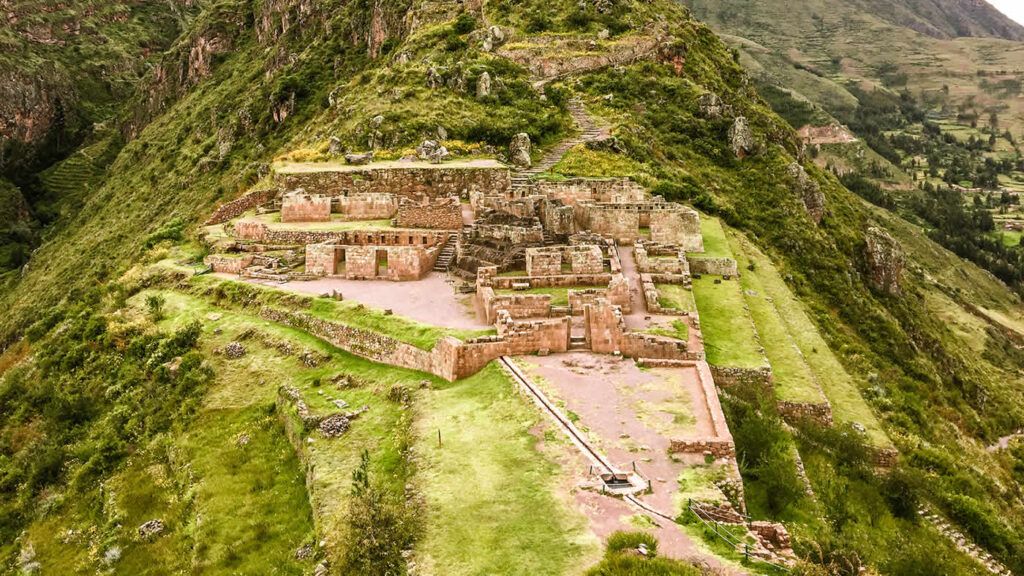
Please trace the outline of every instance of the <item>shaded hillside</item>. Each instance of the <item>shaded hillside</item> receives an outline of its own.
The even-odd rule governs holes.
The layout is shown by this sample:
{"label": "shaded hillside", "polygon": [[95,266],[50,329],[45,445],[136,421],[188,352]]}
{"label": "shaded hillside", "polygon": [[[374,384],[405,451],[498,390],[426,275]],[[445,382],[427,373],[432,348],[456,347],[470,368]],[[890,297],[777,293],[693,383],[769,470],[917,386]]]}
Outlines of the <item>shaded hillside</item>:
{"label": "shaded hillside", "polygon": [[[743,460],[746,489],[760,497],[757,518],[787,521],[810,574],[843,574],[865,564],[882,573],[982,573],[983,568],[916,516],[919,502],[937,508],[1013,570],[1024,570],[1024,503],[1019,482],[1024,462],[1016,453],[990,453],[984,448],[1024,423],[1019,338],[1020,302],[1006,287],[938,247],[914,226],[870,207],[804,156],[796,132],[762,100],[746,72],[710,28],[691,19],[675,2],[605,2],[493,0],[479,13],[462,13],[457,2],[222,0],[208,4],[147,76],[131,106],[122,109],[122,132],[92,143],[101,153],[69,157],[49,174],[87,174],[76,209],[64,211],[24,272],[0,291],[0,338],[5,350],[0,383],[0,459],[0,559],[11,573],[36,559],[17,538],[23,532],[46,543],[37,553],[72,572],[91,570],[114,542],[131,567],[168,563],[180,570],[204,568],[226,573],[249,569],[265,554],[294,574],[309,570],[311,562],[293,551],[313,536],[301,470],[275,417],[275,385],[295,372],[262,346],[250,366],[225,361],[228,332],[204,333],[194,322],[227,305],[237,309],[225,319],[232,335],[262,328],[317,349],[337,363],[316,371],[303,369],[301,387],[311,393],[343,367],[374,383],[358,392],[371,405],[372,427],[337,461],[325,462],[336,510],[361,502],[349,491],[351,470],[385,477],[386,488],[404,495],[420,453],[408,455],[410,419],[396,384],[416,387],[418,376],[350,359],[292,330],[255,319],[250,312],[264,303],[262,292],[198,286],[194,295],[179,263],[202,256],[193,235],[216,205],[260,184],[274,158],[317,160],[375,147],[382,158],[399,158],[424,139],[442,137],[457,156],[505,155],[511,136],[524,131],[544,149],[569,133],[568,97],[575,96],[611,128],[618,150],[583,155],[593,176],[630,176],[660,195],[712,213],[767,255],[754,265],[777,270],[902,455],[903,464],[891,472],[875,472],[857,427],[787,429],[758,397],[729,399],[728,413]],[[508,48],[559,60],[565,52],[548,49],[564,35],[577,36],[584,50],[610,50],[654,37],[658,51],[615,67],[578,65],[567,76],[548,78],[542,95],[525,67],[481,48],[490,23],[515,32]],[[466,413],[493,410],[504,437],[535,443],[523,414],[501,412],[516,394],[484,374],[454,393],[468,395]],[[880,272],[866,241],[870,227],[889,228],[907,254],[900,286],[882,288],[873,280]],[[347,561],[363,550],[342,525],[329,553]],[[136,531],[157,513],[168,519],[166,536],[151,546]],[[797,485],[792,451],[800,450],[817,497],[808,499]],[[401,531],[389,547],[392,561],[415,536]],[[227,450],[250,442],[269,448],[244,457]],[[529,511],[554,506],[550,500],[521,499]],[[521,450],[507,460],[534,474]],[[478,94],[484,70],[493,81],[491,94]],[[811,200],[823,203],[820,221],[808,208]],[[219,513],[209,529],[203,504]],[[835,30],[842,16],[829,14],[825,26]],[[74,529],[65,546],[51,536]],[[399,525],[414,508],[398,507]],[[207,389],[223,389],[222,396],[204,398]],[[168,365],[181,356],[175,377]]]}

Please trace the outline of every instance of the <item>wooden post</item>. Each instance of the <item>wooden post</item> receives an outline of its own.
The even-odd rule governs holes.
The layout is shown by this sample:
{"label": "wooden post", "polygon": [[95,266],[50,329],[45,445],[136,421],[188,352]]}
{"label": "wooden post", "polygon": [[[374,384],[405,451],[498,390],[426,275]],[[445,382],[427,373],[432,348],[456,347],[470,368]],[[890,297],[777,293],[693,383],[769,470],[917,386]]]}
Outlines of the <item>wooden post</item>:
{"label": "wooden post", "polygon": [[442,442],[441,433],[440,429],[438,429],[438,444],[440,448],[442,446]]}

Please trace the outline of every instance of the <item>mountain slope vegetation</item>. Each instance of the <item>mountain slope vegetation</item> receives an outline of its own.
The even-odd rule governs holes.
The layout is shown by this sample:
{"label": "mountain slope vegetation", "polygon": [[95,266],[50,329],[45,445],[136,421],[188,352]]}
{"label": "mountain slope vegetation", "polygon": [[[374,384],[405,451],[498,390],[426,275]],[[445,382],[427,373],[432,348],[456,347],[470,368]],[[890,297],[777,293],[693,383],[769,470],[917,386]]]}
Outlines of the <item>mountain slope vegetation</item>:
{"label": "mountain slope vegetation", "polygon": [[[272,565],[281,573],[307,573],[325,556],[336,573],[405,573],[417,545],[437,545],[421,555],[437,566],[492,566],[517,553],[517,566],[558,570],[600,560],[595,545],[579,532],[580,519],[546,490],[567,478],[534,448],[534,419],[495,366],[465,382],[444,385],[426,402],[422,375],[382,367],[335,350],[300,331],[262,321],[253,313],[263,305],[310,306],[302,298],[189,279],[188,265],[204,253],[194,234],[216,205],[263,183],[274,159],[323,159],[341,147],[396,157],[441,131],[456,154],[497,154],[521,131],[546,148],[572,131],[566,103],[574,95],[607,124],[624,152],[590,167],[597,176],[630,176],[668,199],[689,203],[723,220],[731,234],[757,247],[749,265],[771,267],[813,322],[902,458],[894,470],[878,471],[855,421],[832,429],[783,426],[771,402],[754,394],[725,400],[754,516],[787,523],[805,574],[852,574],[862,566],[883,574],[983,574],[985,569],[918,516],[921,504],[942,513],[1013,571],[1024,571],[1024,452],[986,449],[1024,424],[1021,302],[1004,284],[932,242],[920,227],[863,201],[805,154],[795,131],[759,94],[740,57],[675,1],[492,0],[469,12],[458,2],[339,0],[215,0],[195,6],[196,14],[117,110],[115,126],[95,130],[76,153],[38,177],[51,185],[75,181],[27,266],[3,278],[0,327],[0,554],[4,574],[37,568],[72,573],[166,565],[177,571],[241,573]],[[437,508],[458,499],[418,494],[450,478],[420,479],[431,458],[415,430],[444,417],[471,423],[480,410],[507,434],[480,472],[512,483],[517,531],[505,532],[501,522],[480,523],[479,549],[463,550],[417,521],[460,523]],[[515,42],[535,47],[563,34],[626,41],[642,33],[663,38],[684,60],[641,59],[621,66],[586,68],[547,81],[540,93],[529,69],[481,48],[480,34],[489,24],[515,30]],[[326,383],[339,376],[370,409],[350,445],[335,449],[304,448],[301,418],[281,395],[293,386],[324,410]],[[901,244],[908,260],[898,292],[874,287],[865,234],[873,227],[886,228]],[[825,197],[820,224],[808,212],[791,168],[801,165]],[[857,108],[845,87],[810,73],[806,85],[835,93],[836,113]],[[235,338],[252,350],[251,364],[228,361],[222,351]],[[286,339],[323,357],[313,366],[280,351]],[[752,130],[739,156],[732,135],[741,116]],[[485,69],[496,80],[493,94],[477,98],[476,81]],[[801,455],[815,497],[800,489],[794,453]],[[159,514],[166,537],[152,538],[138,528]],[[729,108],[718,115],[701,108],[711,93]],[[1015,35],[996,21],[971,33]],[[473,500],[487,514],[506,518],[493,501]],[[958,35],[954,15],[935,34]],[[631,563],[611,551],[602,564]],[[824,28],[838,25],[821,5]],[[549,515],[522,513],[532,508],[556,511]],[[993,50],[1009,41],[984,39]],[[922,1],[911,15],[928,14]],[[816,51],[817,64],[833,57]]]}

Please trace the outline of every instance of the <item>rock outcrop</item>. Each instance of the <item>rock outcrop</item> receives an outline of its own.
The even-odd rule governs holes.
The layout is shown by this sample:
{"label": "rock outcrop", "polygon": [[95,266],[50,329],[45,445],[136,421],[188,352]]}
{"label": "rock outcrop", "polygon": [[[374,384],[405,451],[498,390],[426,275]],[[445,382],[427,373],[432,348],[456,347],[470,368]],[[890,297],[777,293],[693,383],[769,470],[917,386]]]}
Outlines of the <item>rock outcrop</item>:
{"label": "rock outcrop", "polygon": [[901,294],[901,281],[905,258],[904,254],[898,242],[885,230],[876,227],[872,227],[867,230],[866,237],[867,258],[870,269],[870,283],[877,290],[894,294]]}
{"label": "rock outcrop", "polygon": [[476,93],[477,98],[484,98],[491,95],[491,78],[489,73],[485,71],[479,76],[477,84]]}
{"label": "rock outcrop", "polygon": [[794,191],[801,199],[807,212],[816,225],[820,222],[824,214],[825,204],[825,198],[818,183],[809,177],[804,168],[798,162],[793,162],[788,166],[787,171],[790,177],[794,179]]}
{"label": "rock outcrop", "polygon": [[741,159],[756,152],[756,144],[754,136],[749,126],[747,118],[740,116],[735,119],[733,124],[730,128],[728,135],[730,145],[735,155]]}
{"label": "rock outcrop", "polygon": [[532,166],[531,153],[532,148],[530,139],[528,134],[524,133],[519,133],[514,136],[509,147],[510,158],[513,164],[519,167],[528,168]]}

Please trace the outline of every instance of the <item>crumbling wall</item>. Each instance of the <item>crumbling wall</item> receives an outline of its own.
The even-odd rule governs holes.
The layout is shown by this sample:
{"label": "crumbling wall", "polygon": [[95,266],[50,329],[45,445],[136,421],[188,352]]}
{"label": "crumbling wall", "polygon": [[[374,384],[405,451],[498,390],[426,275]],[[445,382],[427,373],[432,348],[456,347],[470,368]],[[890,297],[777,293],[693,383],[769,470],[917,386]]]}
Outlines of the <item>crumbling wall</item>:
{"label": "crumbling wall", "polygon": [[694,360],[694,355],[689,353],[685,342],[669,338],[631,332],[625,327],[620,308],[600,299],[597,304],[585,306],[586,339],[592,351],[600,353],[618,353],[635,358],[644,358],[678,360]]}
{"label": "crumbling wall", "polygon": [[831,406],[824,398],[822,403],[779,401],[777,404],[777,409],[780,415],[788,422],[794,422],[802,420],[809,420],[825,427],[831,427],[833,424],[833,415]]}
{"label": "crumbling wall", "polygon": [[281,222],[329,222],[331,218],[331,198],[326,196],[320,196],[296,192],[285,195],[282,201],[281,216]]}
{"label": "crumbling wall", "polygon": [[204,264],[212,269],[215,273],[239,274],[244,269],[250,266],[255,256],[254,254],[246,254],[238,256],[216,255],[210,255],[204,258]]}
{"label": "crumbling wall", "polygon": [[551,296],[546,294],[521,294],[497,295],[490,286],[478,288],[476,296],[478,315],[486,324],[492,324],[497,321],[499,311],[506,311],[512,319],[549,317],[551,313]]}
{"label": "crumbling wall", "polygon": [[277,188],[270,188],[250,191],[238,199],[219,205],[204,225],[209,225],[220,224],[241,216],[247,212],[254,209],[275,199],[280,192]]}
{"label": "crumbling wall", "polygon": [[567,206],[573,206],[579,201],[622,203],[643,202],[645,198],[645,189],[640,185],[627,178],[615,179],[593,179],[575,178],[562,181],[537,181],[531,186],[533,190],[550,198],[559,200]]}

